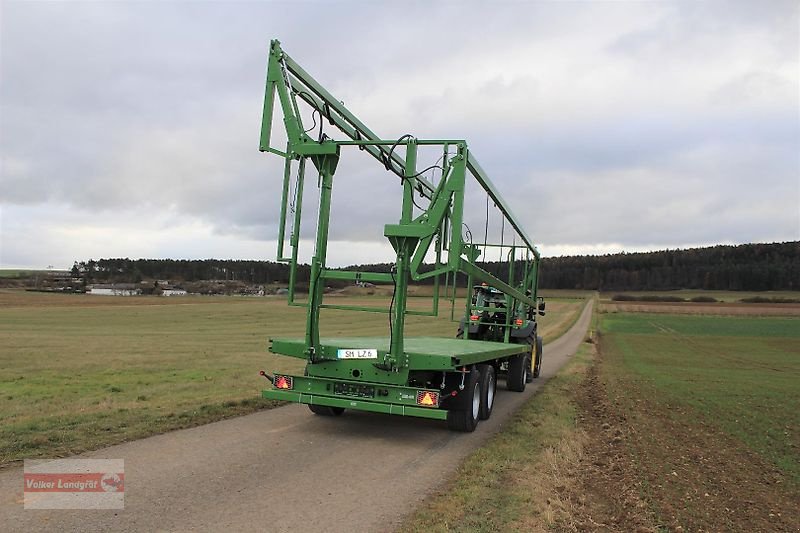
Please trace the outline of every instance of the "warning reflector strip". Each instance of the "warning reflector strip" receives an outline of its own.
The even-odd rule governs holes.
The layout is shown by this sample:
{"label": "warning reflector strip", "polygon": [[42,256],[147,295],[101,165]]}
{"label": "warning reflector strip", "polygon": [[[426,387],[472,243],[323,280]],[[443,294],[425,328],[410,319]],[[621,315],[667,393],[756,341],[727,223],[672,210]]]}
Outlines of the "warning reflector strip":
{"label": "warning reflector strip", "polygon": [[289,390],[293,389],[293,378],[290,376],[284,376],[276,375],[274,379],[274,384],[275,388],[280,389]]}
{"label": "warning reflector strip", "polygon": [[439,393],[431,391],[417,391],[416,404],[426,407],[438,407],[439,403]]}

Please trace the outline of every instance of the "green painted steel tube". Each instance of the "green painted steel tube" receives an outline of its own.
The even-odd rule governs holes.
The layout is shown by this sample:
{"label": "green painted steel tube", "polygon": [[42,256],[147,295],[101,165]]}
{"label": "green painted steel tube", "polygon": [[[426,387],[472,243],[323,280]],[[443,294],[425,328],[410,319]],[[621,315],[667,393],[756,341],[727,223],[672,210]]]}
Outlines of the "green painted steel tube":
{"label": "green painted steel tube", "polygon": [[326,263],[333,176],[335,165],[331,159],[332,156],[321,156],[317,163],[320,174],[320,198],[319,203],[316,245],[311,267],[311,275],[309,285],[309,302],[306,331],[306,346],[312,361],[319,346],[319,328],[320,310],[319,306],[322,302],[324,284],[320,282],[320,274]]}
{"label": "green painted steel tube", "polygon": [[[291,258],[285,258],[284,255],[285,230],[289,191],[291,180],[291,162],[293,161],[289,158],[285,158],[284,175],[282,190],[280,213],[279,217],[278,238],[277,261],[282,262],[286,262],[291,260]],[[287,151],[290,149],[287,146]]]}
{"label": "green painted steel tube", "polygon": [[289,278],[289,288],[288,301],[291,306],[295,301],[295,294],[300,235],[300,227],[302,215],[302,208],[304,188],[305,170],[305,160],[303,157],[299,164],[296,194],[295,210],[293,222],[292,232],[290,236],[290,245],[292,249]]}
{"label": "green painted steel tube", "polygon": [[[321,110],[329,109],[335,112],[327,114],[329,118],[335,123],[337,127],[353,139],[362,138],[372,141],[377,141],[381,139],[356,117],[337,99],[324,88],[289,56],[283,52],[290,74],[294,76],[290,81],[302,99]],[[368,152],[381,162],[386,153],[382,150],[373,148],[369,145],[364,145]],[[392,153],[392,160],[401,169],[405,167],[405,162],[399,155]],[[435,188],[425,179],[419,180],[429,193]],[[314,94],[304,91],[304,87]]]}
{"label": "green painted steel tube", "polygon": [[325,279],[350,280],[356,281],[357,280],[370,282],[389,283],[394,283],[391,275],[387,273],[356,271],[340,271],[325,269],[320,276]]}
{"label": "green painted steel tube", "polygon": [[379,313],[385,314],[388,313],[388,309],[384,307],[360,306],[354,306],[343,304],[327,304],[321,303],[317,305],[324,309],[331,309],[342,310],[357,311]]}
{"label": "green painted steel tube", "polygon": [[273,55],[273,51],[275,44],[274,40],[270,47],[267,74],[267,78],[264,104],[262,112],[262,117],[260,141],[260,151],[268,151],[270,142],[276,83],[280,80],[277,69],[275,65],[276,59]]}
{"label": "green painted steel tube", "polygon": [[461,263],[460,270],[465,273],[478,280],[487,283],[508,295],[510,295],[519,300],[524,302],[529,305],[535,305],[535,299],[524,294],[524,293],[493,276],[489,273],[474,264],[467,261],[462,258]]}

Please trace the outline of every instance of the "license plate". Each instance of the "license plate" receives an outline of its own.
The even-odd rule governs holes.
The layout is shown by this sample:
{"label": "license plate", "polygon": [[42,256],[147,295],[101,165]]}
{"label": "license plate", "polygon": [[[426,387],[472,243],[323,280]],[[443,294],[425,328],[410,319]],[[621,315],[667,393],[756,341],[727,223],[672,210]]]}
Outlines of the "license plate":
{"label": "license plate", "polygon": [[334,383],[334,394],[353,397],[368,398],[374,398],[375,394],[375,389],[373,386],[348,383]]}
{"label": "license plate", "polygon": [[338,359],[377,359],[378,356],[377,349],[337,349],[337,355]]}

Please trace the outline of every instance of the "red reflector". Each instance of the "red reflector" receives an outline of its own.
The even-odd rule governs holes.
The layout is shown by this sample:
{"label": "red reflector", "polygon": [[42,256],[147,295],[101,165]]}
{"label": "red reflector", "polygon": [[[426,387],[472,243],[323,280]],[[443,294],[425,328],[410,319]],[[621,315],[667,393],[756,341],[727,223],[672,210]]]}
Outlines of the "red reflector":
{"label": "red reflector", "polygon": [[521,326],[523,324],[523,320],[521,319],[517,319],[515,322],[515,323],[517,326]]}
{"label": "red reflector", "polygon": [[439,401],[439,393],[430,391],[418,391],[416,399],[416,403],[419,405],[429,407],[438,407]]}
{"label": "red reflector", "polygon": [[471,315],[470,318],[471,321],[477,321],[479,320],[479,316],[477,315]]}
{"label": "red reflector", "polygon": [[276,376],[274,383],[275,388],[280,389],[285,389],[289,390],[293,388],[293,380],[291,376]]}

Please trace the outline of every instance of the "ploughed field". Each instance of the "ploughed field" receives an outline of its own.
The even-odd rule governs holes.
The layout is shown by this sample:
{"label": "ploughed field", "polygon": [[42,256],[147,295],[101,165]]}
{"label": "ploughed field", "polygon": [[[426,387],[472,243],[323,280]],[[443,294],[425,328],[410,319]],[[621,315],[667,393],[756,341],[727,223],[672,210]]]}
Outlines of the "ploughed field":
{"label": "ploughed field", "polygon": [[[259,397],[267,382],[257,374],[260,369],[301,372],[303,361],[267,353],[268,336],[302,337],[305,326],[305,308],[288,306],[284,297],[120,297],[37,293],[20,291],[0,291],[0,466],[25,458],[61,456],[179,428],[190,427],[276,405]],[[321,333],[327,336],[366,336],[389,335],[386,314],[322,310]],[[585,301],[577,299],[550,299],[540,327],[546,342],[565,332],[576,319]],[[408,335],[454,337],[458,324],[450,321],[450,307],[440,305],[440,317],[409,316],[406,320]],[[360,297],[332,296],[327,301],[343,304],[389,307],[389,298],[377,295]],[[408,307],[422,310],[431,308],[430,298],[410,298]],[[464,311],[463,302],[456,304],[455,317]]]}
{"label": "ploughed field", "polygon": [[[662,303],[636,302],[630,308],[637,312],[624,312],[602,296],[589,337],[577,355],[522,407],[505,429],[472,455],[452,479],[403,523],[402,531],[800,531],[800,350],[800,305],[782,306],[788,316],[766,316],[760,307],[735,303],[742,295],[716,293],[723,303],[708,303],[710,314],[701,315],[696,302],[673,303],[679,314],[649,309]],[[731,305],[750,316],[725,316]]]}
{"label": "ploughed field", "polygon": [[611,312],[656,313],[704,315],[747,316],[757,315],[762,316],[800,316],[800,293],[796,291],[769,291],[765,292],[735,291],[674,290],[676,291],[637,291],[601,293],[599,310]]}
{"label": "ploughed field", "polygon": [[800,320],[796,317],[735,316],[698,316],[646,313],[608,313],[600,315],[600,357],[578,400],[584,411],[584,426],[591,436],[587,450],[589,465],[582,490],[591,494],[583,514],[598,522],[608,520],[622,528],[641,523],[641,517],[649,514],[651,525],[672,530],[717,530],[796,531],[800,526],[796,508],[800,497]]}

